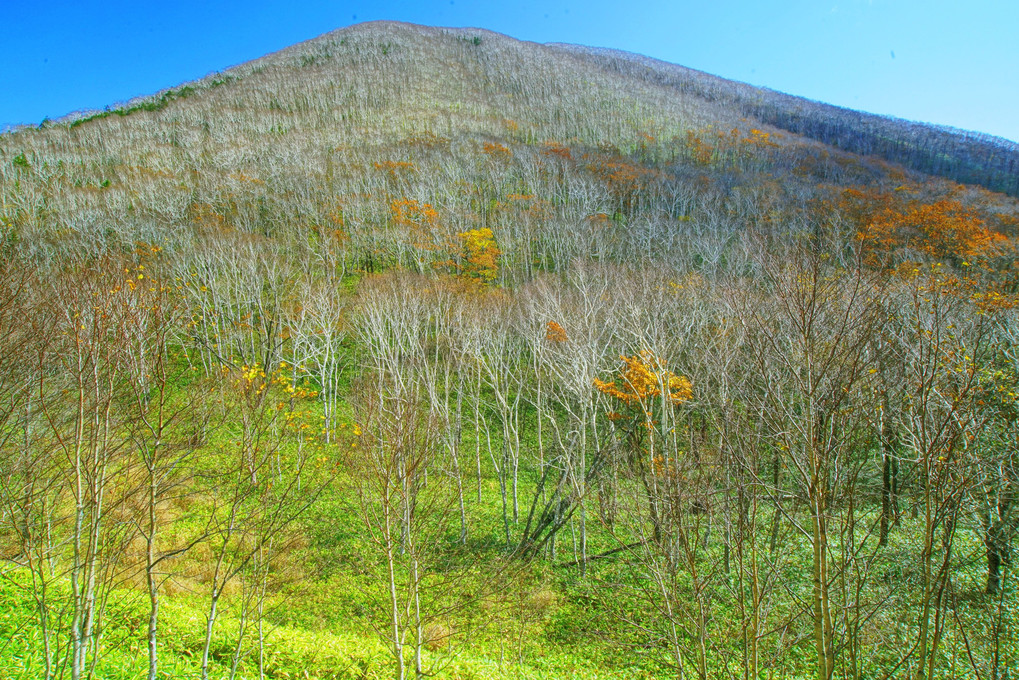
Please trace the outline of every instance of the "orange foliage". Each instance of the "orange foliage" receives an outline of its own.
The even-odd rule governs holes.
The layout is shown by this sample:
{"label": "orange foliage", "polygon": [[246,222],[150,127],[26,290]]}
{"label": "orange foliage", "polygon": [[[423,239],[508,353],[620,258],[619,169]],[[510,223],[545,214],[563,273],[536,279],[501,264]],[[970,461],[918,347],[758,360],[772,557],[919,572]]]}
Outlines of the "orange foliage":
{"label": "orange foliage", "polygon": [[588,166],[590,170],[607,184],[612,192],[621,195],[636,191],[649,181],[662,175],[660,171],[632,163],[619,157],[596,160]]}
{"label": "orange foliage", "polygon": [[692,159],[699,165],[708,165],[711,161],[714,154],[714,148],[709,144],[703,141],[699,135],[692,130],[687,130],[686,137],[686,145]]}
{"label": "orange foliage", "polygon": [[662,173],[658,170],[637,164],[618,156],[607,156],[592,160],[587,167],[594,175],[604,182],[609,190],[619,201],[623,212],[629,214],[632,210],[634,201],[638,198],[643,190],[654,181],[662,177]]}
{"label": "orange foliage", "polygon": [[596,213],[586,217],[585,220],[591,227],[593,232],[609,228],[612,224],[611,217],[605,213]]}
{"label": "orange foliage", "polygon": [[264,181],[257,178],[251,177],[240,172],[228,175],[230,178],[241,182],[246,182],[255,184],[260,185],[265,185]]}
{"label": "orange foliage", "polygon": [[906,227],[919,230],[925,237],[924,250],[933,257],[940,259],[948,257],[961,257],[969,259],[980,259],[997,255],[1001,253],[1008,240],[1002,235],[987,229],[984,220],[955,201],[939,201],[933,204],[914,207],[904,215],[901,224]]}
{"label": "orange foliage", "polygon": [[561,325],[554,321],[549,321],[546,326],[546,340],[555,343],[563,343],[568,342],[568,337]]}
{"label": "orange foliage", "polygon": [[509,203],[507,207],[515,218],[523,219],[528,221],[535,220],[540,220],[549,218],[552,214],[551,206],[548,201],[536,198],[531,194],[518,194],[514,193],[507,196]]}
{"label": "orange foliage", "polygon": [[988,313],[992,313],[1015,309],[1019,304],[1019,299],[1016,295],[1004,293],[999,290],[992,289],[974,292],[969,296],[969,300],[973,303],[976,308],[982,312]]}
{"label": "orange foliage", "polygon": [[326,214],[326,218],[336,229],[341,229],[345,226],[344,209],[342,201],[338,199],[335,199],[324,206],[327,210]]}
{"label": "orange foliage", "polygon": [[[750,131],[750,136],[742,140],[741,142],[750,146],[777,148],[778,144],[773,141],[771,133],[752,128]],[[781,136],[776,135],[776,139]]]}
{"label": "orange foliage", "polygon": [[387,174],[390,180],[394,181],[401,177],[414,171],[415,167],[412,162],[404,161],[386,161],[374,163],[374,168]]}
{"label": "orange foliage", "polygon": [[547,141],[543,146],[540,152],[542,156],[558,158],[562,160],[572,160],[573,158],[571,151],[568,147],[557,142],[551,141]]}
{"label": "orange foliage", "polygon": [[732,164],[748,161],[756,154],[762,151],[779,147],[773,140],[780,137],[755,128],[751,129],[749,135],[745,135],[736,127],[728,132],[722,131],[712,131],[710,127],[699,131],[686,130],[686,145],[689,156],[697,164],[706,166],[714,162],[725,162]]}
{"label": "orange foliage", "polygon": [[996,313],[1019,308],[1019,298],[1010,282],[990,280],[978,272],[974,275],[970,271],[962,272],[946,267],[940,262],[922,264],[918,263],[905,262],[898,265],[894,270],[897,277],[903,280],[910,281],[925,298],[932,296],[947,296],[967,301],[980,313]]}
{"label": "orange foliage", "polygon": [[[317,234],[320,243],[330,248],[344,245],[349,239],[349,235],[341,228],[330,228],[327,226],[315,226],[313,231]],[[336,223],[342,226],[342,219]],[[333,219],[331,214],[330,219]]]}
{"label": "orange foliage", "polygon": [[682,376],[678,376],[667,370],[663,361],[648,351],[643,351],[638,355],[628,357],[624,355],[620,357],[624,364],[620,371],[616,381],[606,382],[598,379],[594,379],[594,385],[599,391],[620,401],[627,406],[640,408],[646,416],[650,414],[652,403],[663,394],[663,388],[667,392],[666,397],[671,404],[678,404],[692,399],[692,386],[689,380]]}
{"label": "orange foliage", "polygon": [[[1008,239],[1002,234],[988,228],[983,218],[956,200],[941,200],[931,203],[924,203],[914,200],[903,206],[901,198],[884,192],[878,194],[847,190],[844,194],[848,209],[846,213],[858,223],[857,238],[868,253],[872,264],[878,251],[890,252],[901,247],[909,247],[933,259],[954,261],[963,266],[1003,254],[1008,246]],[[910,192],[908,187],[900,186],[895,191],[901,195]]]}
{"label": "orange foliage", "polygon": [[509,148],[499,143],[491,142],[486,142],[483,146],[482,152],[487,155],[494,158],[509,158],[513,155]]}
{"label": "orange foliage", "polygon": [[405,146],[422,150],[449,149],[450,139],[435,134],[429,131],[406,138],[402,143]]}
{"label": "orange foliage", "polygon": [[224,229],[228,227],[226,216],[218,211],[215,207],[208,203],[199,203],[190,205],[190,213],[191,219],[196,227],[210,229]]}
{"label": "orange foliage", "polygon": [[390,205],[393,225],[409,230],[414,247],[431,250],[436,249],[435,236],[439,228],[439,216],[434,207],[426,203],[420,203],[416,200],[404,198],[392,201]]}

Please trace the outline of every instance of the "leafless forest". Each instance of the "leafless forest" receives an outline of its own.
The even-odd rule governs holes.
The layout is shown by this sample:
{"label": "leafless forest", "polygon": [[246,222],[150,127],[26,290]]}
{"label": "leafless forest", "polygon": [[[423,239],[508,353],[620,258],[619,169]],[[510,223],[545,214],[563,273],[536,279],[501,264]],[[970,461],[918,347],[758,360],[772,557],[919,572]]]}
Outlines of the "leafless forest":
{"label": "leafless forest", "polygon": [[298,677],[969,678],[1004,680],[1019,673],[1019,602],[1012,565],[1019,524],[1018,151],[1008,142],[833,109],[629,55],[521,42],[486,31],[374,23],[345,29],[157,95],[0,136],[0,676],[16,678]]}

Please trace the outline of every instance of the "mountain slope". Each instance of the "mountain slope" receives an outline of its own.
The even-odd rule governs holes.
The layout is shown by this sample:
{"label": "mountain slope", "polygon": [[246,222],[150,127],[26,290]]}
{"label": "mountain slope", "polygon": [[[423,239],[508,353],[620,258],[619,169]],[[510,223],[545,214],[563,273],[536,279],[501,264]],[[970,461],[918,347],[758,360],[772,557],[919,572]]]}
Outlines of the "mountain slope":
{"label": "mountain slope", "polygon": [[814,139],[852,153],[877,156],[924,173],[941,176],[960,182],[980,185],[992,190],[1019,196],[1019,144],[999,137],[860,112],[724,79],[691,69],[627,52],[562,44],[550,46],[583,57],[603,69],[674,88],[677,92],[695,95],[765,124]]}
{"label": "mountain slope", "polygon": [[[211,202],[233,175],[263,181],[277,194],[307,194],[309,190],[346,193],[336,182],[339,169],[406,160],[426,147],[452,155],[437,165],[472,165],[461,145],[493,140],[532,146],[553,140],[587,148],[613,146],[628,154],[651,137],[673,157],[690,131],[765,128],[770,123],[860,151],[923,157],[912,165],[983,183],[993,188],[1013,190],[1015,149],[922,126],[907,126],[751,88],[633,55],[567,46],[526,43],[484,30],[431,28],[378,21],[343,29],[151,97],[138,99],[112,111],[72,117],[40,129],[25,128],[0,137],[5,219],[21,224],[22,234],[74,230],[114,229],[130,240],[152,240],[163,227],[188,222],[188,205]],[[788,134],[784,144],[810,149],[813,142]],[[941,160],[931,167],[931,152]]]}
{"label": "mountain slope", "polygon": [[709,124],[735,124],[727,112],[696,97],[677,96],[668,88],[589,68],[583,60],[485,31],[436,29],[381,22],[347,28],[109,112],[75,118],[40,129],[23,129],[0,137],[5,218],[21,225],[22,234],[94,229],[99,221],[131,240],[150,239],[166,225],[187,223],[189,204],[212,202],[223,186],[237,183],[230,176],[252,176],[277,194],[306,193],[310,189],[344,192],[335,184],[337,167],[354,168],[385,160],[409,160],[406,145],[419,149],[439,145],[445,154],[462,155],[458,143],[498,137],[527,144],[550,140],[572,140],[577,143],[630,145],[652,123],[666,137]]}

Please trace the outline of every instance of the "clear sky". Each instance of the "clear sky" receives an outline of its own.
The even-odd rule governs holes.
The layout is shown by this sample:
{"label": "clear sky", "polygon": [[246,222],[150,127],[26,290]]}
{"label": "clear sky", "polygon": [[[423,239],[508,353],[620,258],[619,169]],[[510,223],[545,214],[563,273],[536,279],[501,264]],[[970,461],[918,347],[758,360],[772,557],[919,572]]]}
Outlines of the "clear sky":
{"label": "clear sky", "polygon": [[473,2],[466,0],[349,2],[338,0],[173,0],[168,2],[137,0],[54,0],[0,0],[0,126],[37,122],[81,109],[96,109],[191,80],[353,23],[379,18],[440,26],[478,26],[536,42],[566,42],[625,49],[733,79],[851,108],[980,131],[1019,141],[1019,0],[683,0],[643,2],[636,0]]}

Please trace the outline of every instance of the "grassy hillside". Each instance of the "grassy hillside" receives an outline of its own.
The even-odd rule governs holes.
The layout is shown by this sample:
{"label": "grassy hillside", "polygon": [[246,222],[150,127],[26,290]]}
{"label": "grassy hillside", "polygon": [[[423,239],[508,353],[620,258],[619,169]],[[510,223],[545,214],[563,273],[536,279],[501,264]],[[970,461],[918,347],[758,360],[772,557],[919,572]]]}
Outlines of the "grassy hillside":
{"label": "grassy hillside", "polygon": [[822,107],[628,55],[568,46],[529,44],[479,29],[448,30],[381,22],[351,27],[118,108],[0,135],[0,678],[365,678],[386,677],[1005,678],[1019,664],[1019,608],[1011,560],[1019,530],[1017,199],[960,180],[1012,192],[1002,144]]}

